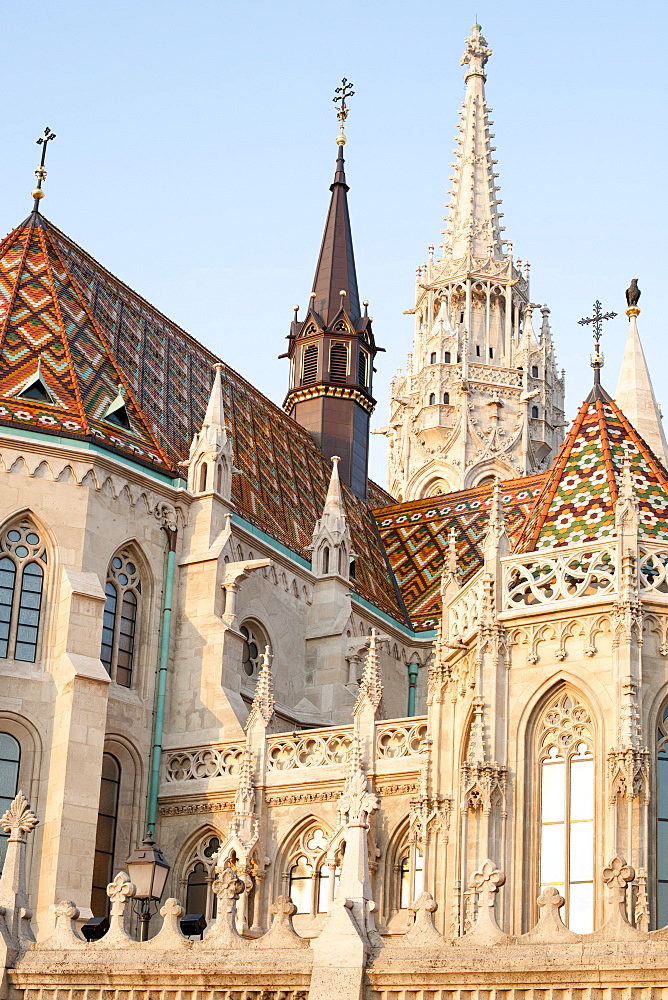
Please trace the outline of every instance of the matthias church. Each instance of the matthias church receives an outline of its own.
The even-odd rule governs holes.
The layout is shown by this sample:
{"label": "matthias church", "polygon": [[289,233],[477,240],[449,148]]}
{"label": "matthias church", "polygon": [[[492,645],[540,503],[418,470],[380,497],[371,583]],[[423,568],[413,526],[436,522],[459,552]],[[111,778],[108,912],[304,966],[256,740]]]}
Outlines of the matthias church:
{"label": "matthias church", "polygon": [[[385,361],[357,281],[344,156],[347,87],[341,87],[334,179],[308,307],[288,327],[289,380],[282,409],[96,260],[43,213],[45,133],[32,213],[0,242],[0,905],[1,997],[29,1000],[472,1000],[639,1000],[668,996],[668,448],[639,335],[637,282],[627,292],[628,336],[620,381],[612,387],[595,345],[591,391],[575,414],[567,414],[548,305],[536,304],[529,271],[504,233],[485,84],[491,49],[476,23],[463,47],[464,89],[443,241],[416,270],[413,347],[392,379],[386,426],[372,431],[375,368]],[[388,453],[386,486],[367,478],[370,433],[385,435]]]}

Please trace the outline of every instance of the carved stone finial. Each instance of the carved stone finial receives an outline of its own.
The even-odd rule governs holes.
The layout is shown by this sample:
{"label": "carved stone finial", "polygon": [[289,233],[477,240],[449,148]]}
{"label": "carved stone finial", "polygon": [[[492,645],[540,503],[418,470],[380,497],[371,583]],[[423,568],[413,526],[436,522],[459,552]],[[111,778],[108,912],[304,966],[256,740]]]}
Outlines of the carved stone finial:
{"label": "carved stone finial", "polygon": [[415,920],[412,926],[404,937],[401,945],[413,947],[426,947],[436,944],[442,944],[443,940],[442,935],[434,928],[433,915],[438,909],[438,905],[429,892],[422,892],[408,908],[415,916]]}
{"label": "carved stone finial", "polygon": [[577,935],[568,929],[563,922],[560,910],[565,904],[565,899],[554,886],[546,886],[538,897],[537,902],[540,909],[539,923],[525,936],[529,939],[547,942],[556,941],[577,940]]}
{"label": "carved stone finial", "polygon": [[505,884],[505,874],[497,868],[493,861],[487,859],[478,871],[473,873],[470,880],[470,887],[479,894],[480,898],[479,905],[486,906],[494,906],[495,896],[499,888]]}
{"label": "carved stone finial", "polygon": [[343,792],[338,803],[338,810],[340,823],[350,825],[366,825],[369,815],[379,807],[379,797],[370,791],[367,777],[359,761],[358,766],[346,780]]}
{"label": "carved stone finial", "polygon": [[134,896],[136,889],[125,872],[119,872],[107,887],[106,892],[111,901],[111,916],[123,917],[126,901]]}
{"label": "carved stone finial", "polygon": [[220,868],[216,865],[216,878],[213,883],[212,888],[217,898],[217,918],[206,930],[203,944],[205,948],[237,948],[243,946],[244,940],[238,933],[236,927],[236,910],[238,897],[244,892],[246,887],[244,882],[232,868]]}
{"label": "carved stone finial", "polygon": [[270,652],[270,648],[267,644],[262,655],[262,662],[255,689],[252,706],[245,727],[247,733],[255,721],[261,719],[265,730],[271,721],[274,713],[275,704],[271,661],[273,657]]}
{"label": "carved stone finial", "polygon": [[0,818],[0,824],[9,835],[9,841],[24,841],[22,834],[29,832],[37,825],[39,821],[32,811],[23,791],[19,791],[10,806]]}
{"label": "carved stone finial", "polygon": [[353,710],[353,715],[357,715],[365,703],[370,705],[375,713],[378,709],[382,696],[382,684],[377,649],[377,640],[378,636],[375,628],[372,628],[369,640],[369,644],[362,675],[357,701]]}
{"label": "carved stone finial", "polygon": [[270,930],[257,941],[256,947],[263,948],[298,947],[308,947],[308,941],[302,938],[295,932],[292,919],[298,909],[289,896],[281,895],[276,898],[270,908],[273,918]]}

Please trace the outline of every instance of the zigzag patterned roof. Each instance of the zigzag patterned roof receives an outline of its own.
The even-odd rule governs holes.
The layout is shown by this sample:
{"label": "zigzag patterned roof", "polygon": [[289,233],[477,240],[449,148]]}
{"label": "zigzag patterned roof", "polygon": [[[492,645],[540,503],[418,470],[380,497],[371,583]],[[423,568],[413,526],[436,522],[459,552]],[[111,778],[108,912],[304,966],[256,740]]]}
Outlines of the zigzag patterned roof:
{"label": "zigzag patterned roof", "polygon": [[[188,456],[190,442],[203,421],[215,366],[221,360],[106,269],[41,215],[34,215],[0,243],[0,322],[4,331],[0,348],[0,421],[72,438],[91,434],[99,444],[163,469],[171,469]],[[222,385],[227,422],[232,428],[237,473],[233,477],[233,500],[239,515],[307,561],[313,528],[323,509],[332,465],[318,450],[309,433],[232,369],[223,364]],[[342,484],[354,551],[359,555],[350,589],[402,623],[408,620],[368,507],[386,504],[392,499],[379,485],[369,482],[368,505]],[[120,384],[126,388],[126,404],[134,434],[109,426],[99,419]],[[57,401],[52,405],[14,398],[34,370],[41,352],[43,380]]]}
{"label": "zigzag patterned roof", "polygon": [[516,550],[521,552],[583,543],[611,537],[615,530],[615,505],[618,495],[617,479],[620,475],[625,454],[630,454],[635,496],[639,511],[639,535],[656,540],[668,540],[668,473],[616,404],[600,386],[596,386],[581,408],[558,456],[533,513],[517,542]]}
{"label": "zigzag patterned roof", "polygon": [[[487,527],[494,483],[489,483],[472,489],[386,507],[374,510],[374,517],[411,620],[415,629],[432,629],[441,619],[440,583],[451,529],[455,529],[458,567],[464,584],[479,570],[483,562],[482,542]],[[537,475],[501,483],[503,508],[508,533],[511,538],[518,536],[543,489],[548,474]]]}
{"label": "zigzag patterned roof", "polygon": [[[49,229],[39,213],[34,213],[0,243],[0,421],[67,437],[82,437],[173,475],[173,465],[157,440],[107,342],[52,239]],[[108,408],[119,399],[127,427],[105,420]],[[38,377],[51,399],[22,394]]]}

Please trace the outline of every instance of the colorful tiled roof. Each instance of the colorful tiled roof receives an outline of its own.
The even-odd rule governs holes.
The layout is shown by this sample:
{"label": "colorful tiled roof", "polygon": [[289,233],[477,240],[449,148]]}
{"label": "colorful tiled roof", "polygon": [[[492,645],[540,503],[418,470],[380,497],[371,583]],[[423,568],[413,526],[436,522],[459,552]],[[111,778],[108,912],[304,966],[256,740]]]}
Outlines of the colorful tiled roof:
{"label": "colorful tiled roof", "polygon": [[[403,503],[374,510],[374,517],[411,620],[415,629],[433,629],[441,617],[440,583],[450,531],[455,528],[458,565],[464,584],[478,571],[483,562],[482,543],[489,518],[493,484],[487,484],[460,492]],[[517,537],[543,490],[547,473],[502,483],[502,501],[507,530],[511,539]]]}
{"label": "colorful tiled roof", "polygon": [[[133,430],[142,425],[156,439],[155,451],[171,466],[187,458],[191,439],[201,425],[211,388],[214,366],[221,360],[118,279],[48,221],[39,215],[37,229],[21,226],[0,243],[0,289],[6,299],[4,310],[12,310],[12,295],[4,291],[17,285],[17,271],[27,269],[31,300],[30,315],[39,318],[39,337],[31,345],[27,328],[14,357],[8,355],[0,390],[11,393],[29,373],[22,359],[29,348],[34,354],[57,342],[51,330],[60,328],[47,307],[54,302],[53,281],[71,342],[83,327],[87,336],[77,356],[77,379],[91,388],[81,396],[84,412],[104,410],[93,390],[102,364],[106,384],[114,379],[127,387],[125,398]],[[332,465],[317,449],[309,433],[228,366],[223,364],[222,383],[226,415],[232,429],[238,475],[233,476],[233,499],[240,516],[307,560],[314,525],[322,512]],[[367,504],[343,486],[356,560],[356,577],[350,587],[377,607],[404,623],[407,618]],[[43,371],[51,389],[69,405],[77,396],[69,378],[70,365],[53,350],[53,361]],[[31,416],[24,424],[43,431],[47,427],[38,418],[42,411],[22,399],[20,406]],[[383,504],[390,499],[382,488],[370,483],[370,503]],[[0,401],[7,411],[4,420],[20,423],[23,419],[4,395]],[[73,438],[86,432],[63,422],[56,427],[60,435]],[[35,267],[29,247],[41,248],[40,268]],[[124,446],[134,444],[135,438],[114,430]],[[88,423],[92,431],[105,425],[89,416]],[[85,426],[79,409],[77,423]],[[57,420],[61,411],[55,407],[53,414]],[[93,436],[106,447],[107,440]],[[97,345],[102,362],[92,347]],[[20,265],[25,251],[27,264]]]}
{"label": "colorful tiled roof", "polygon": [[0,243],[0,421],[70,437],[83,437],[165,472],[173,472],[173,466],[152,430],[135,398],[129,382],[116,361],[106,339],[93,318],[89,305],[80,293],[41,216],[36,212]]}
{"label": "colorful tiled roof", "polygon": [[607,393],[600,386],[596,386],[583,404],[558,456],[534,511],[516,545],[517,552],[578,544],[611,537],[615,529],[615,505],[618,495],[617,484],[625,454],[630,455],[635,495],[639,510],[639,532],[642,537],[668,541],[668,474],[650,449]]}

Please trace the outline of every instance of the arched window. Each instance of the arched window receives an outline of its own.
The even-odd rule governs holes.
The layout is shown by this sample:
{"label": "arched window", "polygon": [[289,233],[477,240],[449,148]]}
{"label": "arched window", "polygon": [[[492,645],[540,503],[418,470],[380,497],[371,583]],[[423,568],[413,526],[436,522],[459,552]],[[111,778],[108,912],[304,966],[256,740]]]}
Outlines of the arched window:
{"label": "arched window", "polygon": [[327,575],[329,573],[330,551],[329,547],[325,545],[322,551],[322,571],[323,575]]}
{"label": "arched window", "polygon": [[303,348],[302,353],[301,380],[302,385],[314,384],[317,380],[318,358],[318,344],[311,344]]}
{"label": "arched window", "polygon": [[196,847],[187,865],[186,888],[186,914],[202,914],[207,922],[215,918],[217,899],[212,890],[212,885],[215,878],[214,868],[221,842],[219,837],[207,834]]}
{"label": "arched window", "polygon": [[0,657],[35,663],[36,656],[44,581],[44,570],[47,560],[44,543],[30,518],[25,518],[6,527],[0,539]]}
{"label": "arched window", "polygon": [[448,392],[443,393],[443,402],[445,405],[449,405],[450,401],[450,397]]}
{"label": "arched window", "polygon": [[539,414],[539,411],[537,406],[532,406],[531,413],[532,418],[538,418]]}
{"label": "arched window", "polygon": [[333,342],[330,348],[330,381],[344,384],[347,380],[348,370],[348,345],[343,342]]}
{"label": "arched window", "polygon": [[540,887],[555,886],[566,899],[564,921],[570,929],[578,933],[589,933],[593,928],[594,888],[594,771],[592,723],[589,711],[572,692],[561,690],[549,703],[541,716],[538,729],[541,816],[540,871]]}
{"label": "arched window", "polygon": [[260,669],[265,648],[270,645],[268,637],[263,628],[256,621],[248,620],[241,625],[240,631],[244,639],[242,658],[243,673],[249,678],[256,679]]}
{"label": "arched window", "polygon": [[661,714],[657,732],[657,769],[656,773],[657,793],[657,843],[656,847],[657,893],[657,927],[665,927],[668,923],[668,705]]}
{"label": "arched window", "polygon": [[205,492],[207,487],[207,466],[206,462],[203,462],[200,468],[200,473],[199,492]]}
{"label": "arched window", "polygon": [[141,581],[134,558],[130,550],[124,549],[113,557],[109,566],[105,590],[106,598],[104,610],[101,651],[100,658],[112,678],[121,686],[130,687],[131,683],[134,658],[134,649],[139,597],[141,596]]}
{"label": "arched window", "polygon": [[103,761],[95,847],[91,903],[91,908],[95,917],[108,916],[109,898],[105,891],[114,876],[114,861],[121,767],[113,754],[103,753]]}
{"label": "arched window", "polygon": [[436,397],[434,393],[429,394],[429,405],[435,405],[436,401]]}
{"label": "arched window", "polygon": [[[18,788],[18,776],[21,752],[19,744],[15,737],[7,733],[0,732],[0,815],[4,814],[17,794]],[[9,833],[0,828],[0,872],[3,867],[6,854]]]}
{"label": "arched window", "polygon": [[446,364],[450,364],[451,362],[451,352],[447,351],[446,351],[444,355],[444,360]]}
{"label": "arched window", "polygon": [[297,908],[297,913],[314,915],[328,912],[330,902],[334,897],[340,877],[340,866],[342,851],[337,855],[334,866],[330,867],[326,860],[326,851],[329,839],[322,825],[314,823],[305,830],[297,839],[290,852],[288,868],[289,876],[289,894]]}
{"label": "arched window", "polygon": [[415,846],[406,848],[401,859],[399,867],[399,903],[400,909],[408,909],[424,889],[424,866],[422,852]]}

